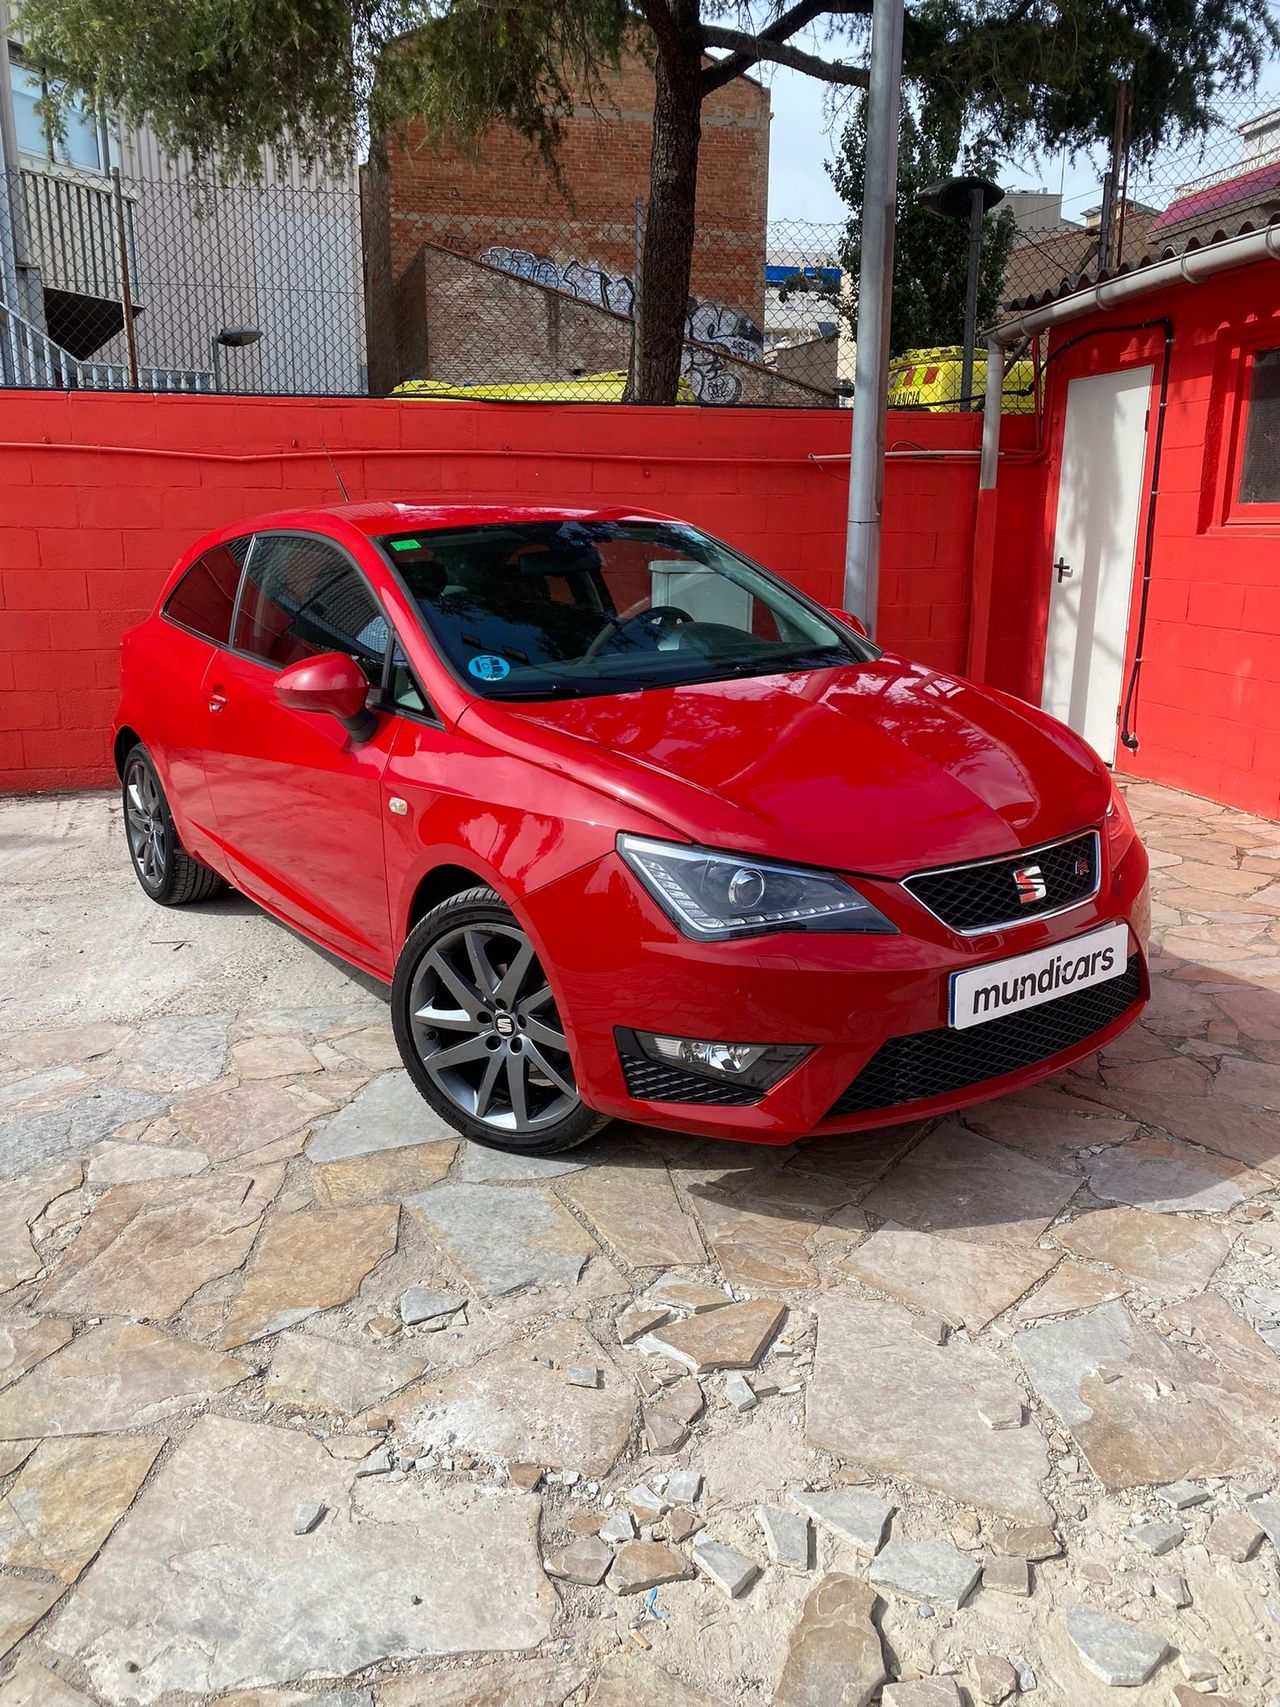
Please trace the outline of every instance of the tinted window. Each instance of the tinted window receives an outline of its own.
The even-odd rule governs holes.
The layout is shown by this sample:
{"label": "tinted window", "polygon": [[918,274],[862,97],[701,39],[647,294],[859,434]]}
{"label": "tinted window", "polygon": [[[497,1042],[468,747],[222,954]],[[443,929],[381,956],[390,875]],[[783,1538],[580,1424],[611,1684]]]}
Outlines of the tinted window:
{"label": "tinted window", "polygon": [[504,524],[383,539],[385,553],[417,605],[425,625],[468,688],[487,697],[552,698],[575,694],[614,693],[688,682],[858,663],[876,655],[875,650],[798,599],[787,587],[708,536],[678,524],[562,521]]}
{"label": "tinted window", "polygon": [[353,656],[374,683],[380,682],[389,633],[387,624],[373,596],[356,569],[337,547],[323,540],[298,535],[264,534],[256,536],[236,624],[235,647],[281,668],[311,656],[336,651]]}
{"label": "tinted window", "polygon": [[1280,349],[1258,351],[1253,361],[1238,501],[1243,504],[1280,503]]}
{"label": "tinted window", "polygon": [[221,645],[227,644],[236,593],[248,543],[247,539],[238,539],[209,549],[192,564],[175,587],[164,607],[164,612],[170,619]]}

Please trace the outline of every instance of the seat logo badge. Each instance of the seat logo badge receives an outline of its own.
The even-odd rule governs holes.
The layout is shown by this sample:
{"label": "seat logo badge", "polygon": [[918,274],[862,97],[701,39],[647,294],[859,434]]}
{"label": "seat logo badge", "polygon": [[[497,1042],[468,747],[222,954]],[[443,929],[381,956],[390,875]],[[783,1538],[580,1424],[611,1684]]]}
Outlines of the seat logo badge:
{"label": "seat logo badge", "polygon": [[1047,896],[1047,887],[1040,865],[1031,865],[1014,869],[1012,874],[1021,903],[1025,905],[1044,900]]}
{"label": "seat logo badge", "polygon": [[509,1038],[515,1034],[516,1028],[516,1022],[511,1014],[504,1012],[499,1012],[494,1018],[494,1027],[500,1037]]}
{"label": "seat logo badge", "polygon": [[389,811],[394,815],[404,817],[408,815],[409,810],[408,803],[402,798],[392,796],[388,802]]}

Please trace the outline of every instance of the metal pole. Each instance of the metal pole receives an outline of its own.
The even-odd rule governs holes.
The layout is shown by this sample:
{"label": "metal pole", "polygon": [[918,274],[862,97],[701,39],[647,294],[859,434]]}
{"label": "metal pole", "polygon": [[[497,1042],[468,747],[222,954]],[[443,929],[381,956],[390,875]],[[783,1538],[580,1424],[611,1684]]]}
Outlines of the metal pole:
{"label": "metal pole", "polygon": [[210,349],[213,380],[213,389],[216,393],[222,390],[221,375],[220,345],[218,338],[215,336],[210,339]]}
{"label": "metal pole", "polygon": [[1124,262],[1124,235],[1126,218],[1132,123],[1132,88],[1128,78],[1121,80],[1118,90],[1116,131],[1113,141],[1111,174],[1117,186],[1116,204],[1117,209],[1114,221],[1114,232],[1109,263],[1119,267]]}
{"label": "metal pole", "polygon": [[963,340],[963,353],[960,408],[967,411],[976,410],[977,402],[973,392],[974,359],[977,329],[977,302],[981,257],[982,225],[984,214],[984,199],[982,187],[971,189],[970,209],[969,256]]}
{"label": "metal pole", "polygon": [[130,389],[138,391],[138,368],[124,203],[120,169],[116,166],[112,171],[117,230],[123,319]]}
{"label": "metal pole", "polygon": [[861,256],[857,318],[854,403],[851,437],[850,484],[844,572],[844,604],[874,636],[876,627],[887,402],[887,387],[901,85],[904,0],[874,0],[867,116],[867,142],[861,228]]}
{"label": "metal pole", "polygon": [[987,343],[984,413],[979,480],[979,490],[994,490],[997,486],[1003,391],[1004,347],[997,336],[991,335]]}
{"label": "metal pole", "polygon": [[639,317],[638,313],[640,294],[644,223],[644,201],[642,196],[636,195],[634,203],[634,257],[630,352],[628,383],[628,401],[634,401],[638,374],[638,333]]}
{"label": "metal pole", "polygon": [[[0,86],[0,300],[13,317],[25,317],[19,286],[19,225],[23,186],[19,163],[11,83],[6,75]],[[20,364],[10,347],[17,334],[16,320],[6,317],[3,340],[0,344],[0,372],[6,383],[17,384],[21,377]],[[0,0],[0,43],[9,41],[9,7]]]}
{"label": "metal pole", "polygon": [[1109,168],[1103,175],[1102,196],[1097,242],[1098,258],[1097,269],[1099,273],[1108,269],[1110,265],[1111,245],[1115,205],[1116,176]]}

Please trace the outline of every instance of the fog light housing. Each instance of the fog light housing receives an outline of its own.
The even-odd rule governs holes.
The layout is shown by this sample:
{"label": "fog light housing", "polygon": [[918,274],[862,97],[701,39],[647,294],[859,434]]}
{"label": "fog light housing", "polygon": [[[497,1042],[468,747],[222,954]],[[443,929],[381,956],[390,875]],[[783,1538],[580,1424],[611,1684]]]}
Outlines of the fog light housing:
{"label": "fog light housing", "polygon": [[710,1041],[634,1031],[630,1035],[640,1052],[655,1062],[683,1071],[740,1084],[762,1091],[771,1089],[811,1051],[811,1046]]}

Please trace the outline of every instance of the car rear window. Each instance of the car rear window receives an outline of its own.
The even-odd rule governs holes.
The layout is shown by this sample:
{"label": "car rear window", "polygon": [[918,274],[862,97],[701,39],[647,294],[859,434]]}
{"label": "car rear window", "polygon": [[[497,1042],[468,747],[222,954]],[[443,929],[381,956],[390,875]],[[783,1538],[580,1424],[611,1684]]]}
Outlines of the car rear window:
{"label": "car rear window", "polygon": [[163,614],[176,623],[219,645],[227,645],[238,585],[249,542],[246,536],[210,548],[194,561],[176,585],[165,604]]}

